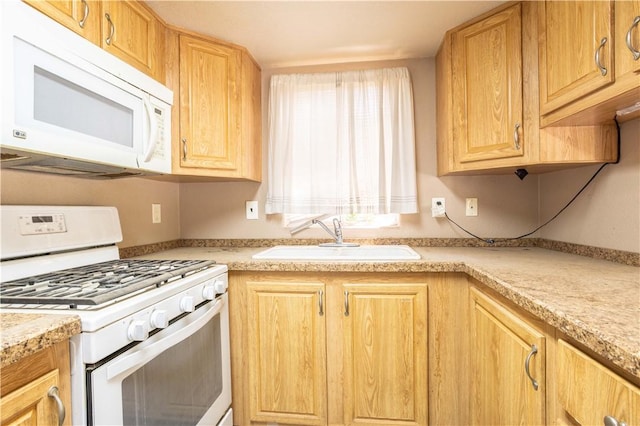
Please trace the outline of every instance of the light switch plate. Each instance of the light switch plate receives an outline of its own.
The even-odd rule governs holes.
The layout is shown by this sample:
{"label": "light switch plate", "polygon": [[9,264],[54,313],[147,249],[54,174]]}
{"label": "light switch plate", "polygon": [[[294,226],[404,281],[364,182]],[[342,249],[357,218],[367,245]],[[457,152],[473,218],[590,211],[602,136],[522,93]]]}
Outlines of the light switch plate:
{"label": "light switch plate", "polygon": [[478,199],[476,198],[466,198],[466,216],[477,216],[478,214]]}
{"label": "light switch plate", "polygon": [[258,201],[246,201],[246,219],[251,220],[256,220],[259,218],[258,209]]}
{"label": "light switch plate", "polygon": [[161,204],[152,204],[152,222],[153,224],[157,224],[161,223]]}

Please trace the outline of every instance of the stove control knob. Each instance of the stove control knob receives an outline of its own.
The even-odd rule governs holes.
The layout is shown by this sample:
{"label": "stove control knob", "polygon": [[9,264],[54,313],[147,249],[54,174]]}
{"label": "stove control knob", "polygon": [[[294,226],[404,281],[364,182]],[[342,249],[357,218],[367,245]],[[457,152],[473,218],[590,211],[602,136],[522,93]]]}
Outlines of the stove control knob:
{"label": "stove control knob", "polygon": [[150,319],[150,323],[152,327],[163,329],[167,327],[169,323],[169,321],[166,310],[154,310],[151,314]]}
{"label": "stove control knob", "polygon": [[149,331],[145,320],[134,320],[129,324],[128,331],[128,338],[133,341],[143,341],[147,339],[149,335]]}
{"label": "stove control knob", "polygon": [[227,288],[227,282],[223,280],[215,280],[214,284],[213,285],[217,294],[223,294],[226,292]]}
{"label": "stove control knob", "polygon": [[193,312],[195,309],[194,300],[193,296],[187,295],[180,300],[180,308],[182,312]]}
{"label": "stove control knob", "polygon": [[214,300],[216,295],[216,290],[214,286],[215,285],[207,285],[203,287],[202,295],[205,300]]}

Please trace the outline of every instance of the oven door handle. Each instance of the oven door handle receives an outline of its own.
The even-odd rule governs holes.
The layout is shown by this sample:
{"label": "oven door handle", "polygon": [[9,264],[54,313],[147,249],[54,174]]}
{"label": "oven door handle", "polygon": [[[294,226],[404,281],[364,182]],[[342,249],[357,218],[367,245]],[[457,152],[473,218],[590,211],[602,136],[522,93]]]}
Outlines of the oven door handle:
{"label": "oven door handle", "polygon": [[110,380],[124,373],[134,371],[169,348],[186,339],[196,332],[216,315],[220,313],[225,304],[225,298],[220,298],[211,306],[207,307],[208,311],[198,318],[189,324],[151,344],[138,350],[107,366],[106,371],[107,380]]}

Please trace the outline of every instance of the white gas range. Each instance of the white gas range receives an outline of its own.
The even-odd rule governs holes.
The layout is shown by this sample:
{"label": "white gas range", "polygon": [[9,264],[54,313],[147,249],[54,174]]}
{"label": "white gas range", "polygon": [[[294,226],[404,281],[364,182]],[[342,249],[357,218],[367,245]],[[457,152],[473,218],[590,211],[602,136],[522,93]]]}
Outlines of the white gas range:
{"label": "white gas range", "polygon": [[201,425],[232,424],[227,283],[227,267],[208,260],[157,260],[119,259],[116,243],[122,239],[117,209],[109,207],[54,206],[0,206],[1,242],[0,310],[26,312],[80,315],[82,332],[71,339],[71,363],[72,421],[74,425]]}

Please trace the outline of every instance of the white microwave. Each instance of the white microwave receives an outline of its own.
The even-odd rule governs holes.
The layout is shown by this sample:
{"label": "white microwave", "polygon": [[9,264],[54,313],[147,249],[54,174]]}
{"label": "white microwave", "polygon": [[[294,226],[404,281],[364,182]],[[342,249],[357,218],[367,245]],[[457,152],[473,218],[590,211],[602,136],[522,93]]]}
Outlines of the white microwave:
{"label": "white microwave", "polygon": [[0,137],[1,167],[88,177],[107,178],[171,172],[171,107],[174,93],[163,85],[20,1],[0,1],[1,52],[2,56],[0,96],[2,104]]}

